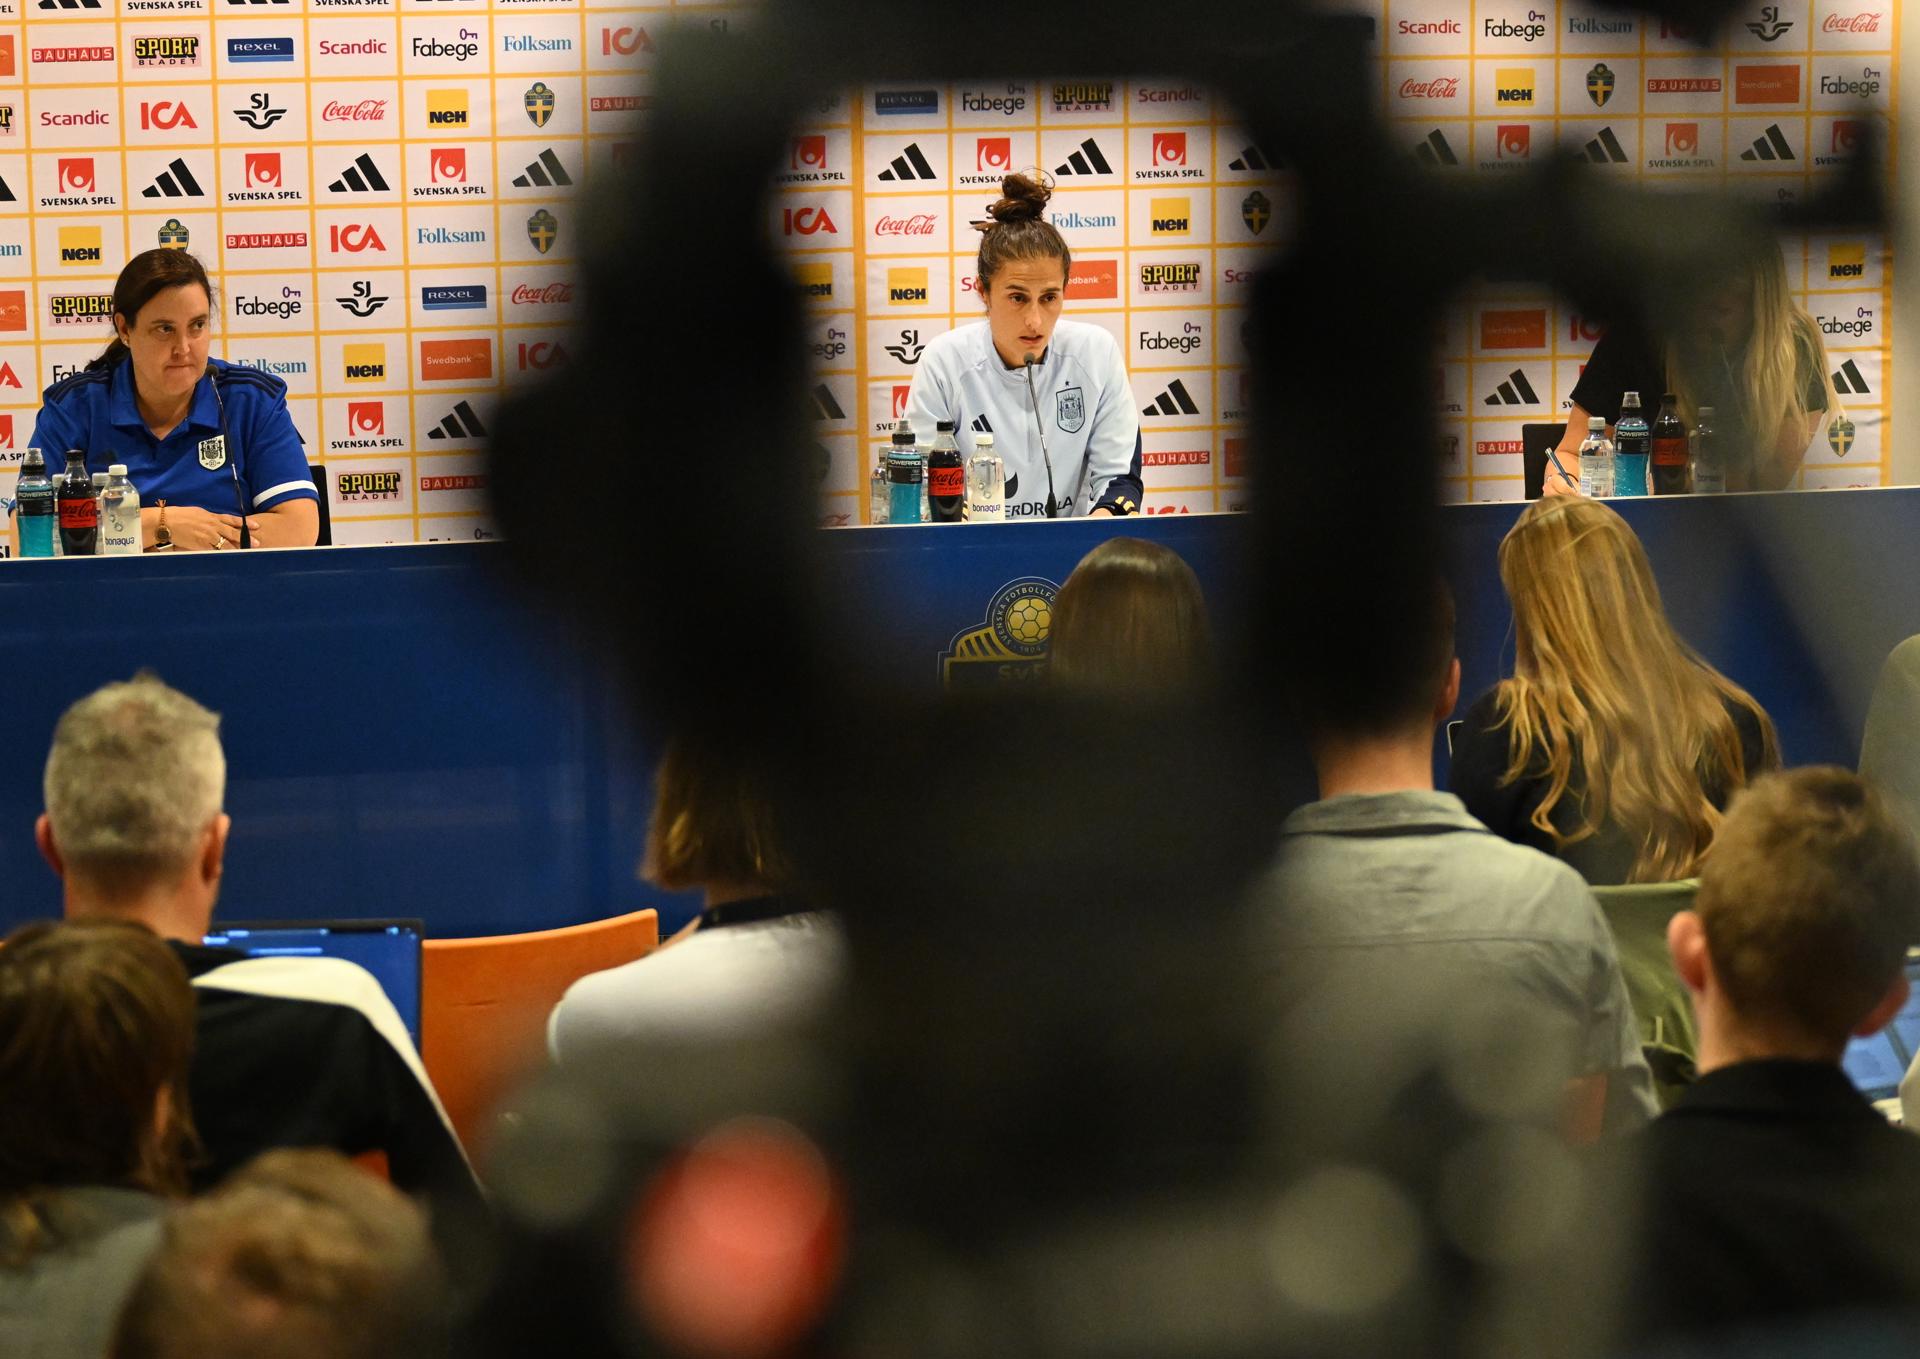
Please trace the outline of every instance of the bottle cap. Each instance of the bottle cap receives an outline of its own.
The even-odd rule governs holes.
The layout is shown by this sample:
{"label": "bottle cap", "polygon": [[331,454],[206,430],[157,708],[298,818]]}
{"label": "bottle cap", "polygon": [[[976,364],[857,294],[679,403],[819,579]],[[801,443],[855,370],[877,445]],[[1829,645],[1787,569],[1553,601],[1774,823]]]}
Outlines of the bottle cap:
{"label": "bottle cap", "polygon": [[936,422],[936,433],[950,433],[954,432],[956,425],[955,421],[941,420]]}
{"label": "bottle cap", "polygon": [[1698,415],[1703,418],[1712,416],[1715,412],[1715,408],[1711,406],[1702,406],[1698,408]]}
{"label": "bottle cap", "polygon": [[989,431],[975,433],[974,438],[976,448],[991,448],[993,444],[993,434]]}
{"label": "bottle cap", "polygon": [[128,473],[128,469],[126,464],[114,463],[109,466],[108,475],[116,477],[126,477]]}
{"label": "bottle cap", "polygon": [[1597,416],[1589,417],[1588,426],[1589,432],[1599,432],[1604,431],[1606,424],[1604,417]]}
{"label": "bottle cap", "polygon": [[892,435],[892,443],[903,445],[914,443],[914,434],[909,422],[903,418],[896,422]]}
{"label": "bottle cap", "polygon": [[1673,403],[1677,401],[1676,393],[1670,392],[1665,392],[1662,397],[1663,402],[1668,403]]}
{"label": "bottle cap", "polygon": [[1622,401],[1623,405],[1630,403],[1636,406],[1639,405],[1640,400],[1638,391],[1628,391],[1623,394]]}

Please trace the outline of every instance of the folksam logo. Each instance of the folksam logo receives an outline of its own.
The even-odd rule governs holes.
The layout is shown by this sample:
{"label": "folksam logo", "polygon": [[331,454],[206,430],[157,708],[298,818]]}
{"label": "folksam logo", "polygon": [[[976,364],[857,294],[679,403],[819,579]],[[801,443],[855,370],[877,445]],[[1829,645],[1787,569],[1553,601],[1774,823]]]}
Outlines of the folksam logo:
{"label": "folksam logo", "polygon": [[268,37],[264,38],[228,38],[227,51],[229,61],[235,63],[292,62],[295,58],[294,40],[290,37]]}

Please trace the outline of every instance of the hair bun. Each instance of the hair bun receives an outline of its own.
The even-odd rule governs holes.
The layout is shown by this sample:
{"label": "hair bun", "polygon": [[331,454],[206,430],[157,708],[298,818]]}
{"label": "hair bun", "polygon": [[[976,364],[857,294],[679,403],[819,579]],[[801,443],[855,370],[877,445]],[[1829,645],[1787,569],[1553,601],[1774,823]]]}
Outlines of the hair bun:
{"label": "hair bun", "polygon": [[1040,220],[1054,191],[1042,173],[1036,171],[1034,176],[1018,173],[1008,174],[1002,184],[1003,197],[988,208],[989,215],[998,223]]}

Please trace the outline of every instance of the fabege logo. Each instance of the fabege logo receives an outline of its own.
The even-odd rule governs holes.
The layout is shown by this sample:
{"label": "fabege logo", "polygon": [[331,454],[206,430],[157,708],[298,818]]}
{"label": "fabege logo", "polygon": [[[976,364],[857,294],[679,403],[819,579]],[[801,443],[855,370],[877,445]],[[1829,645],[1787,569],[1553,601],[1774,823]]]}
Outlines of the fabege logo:
{"label": "fabege logo", "polygon": [[794,171],[813,170],[823,170],[827,168],[827,138],[823,135],[806,135],[793,138],[791,143],[790,166]]}
{"label": "fabege logo", "polygon": [[1665,128],[1665,146],[1667,157],[1692,157],[1698,154],[1699,130],[1697,122],[1682,123],[1666,123]]}
{"label": "fabege logo", "polygon": [[430,181],[434,183],[465,183],[467,179],[467,168],[466,149],[462,147],[434,148],[429,157]]}
{"label": "fabege logo", "polygon": [[372,382],[385,380],[386,374],[386,353],[384,344],[355,343],[342,346],[344,379],[350,382]]}
{"label": "fabege logo", "polygon": [[96,193],[96,177],[94,161],[92,157],[74,158],[61,157],[57,162],[57,178],[61,194],[88,195]]}
{"label": "fabege logo", "polygon": [[1184,197],[1174,198],[1154,198],[1150,200],[1149,209],[1150,232],[1154,235],[1188,235],[1191,231],[1191,199]]}
{"label": "fabege logo", "polygon": [[344,225],[336,224],[329,227],[330,249],[335,253],[360,253],[369,249],[384,253],[386,248],[375,227],[365,223],[349,223]]}
{"label": "fabege logo", "polygon": [[101,264],[104,258],[101,229],[96,226],[59,227],[58,235],[60,264],[65,267]]}
{"label": "fabege logo", "polygon": [[923,305],[929,301],[929,271],[924,267],[902,267],[888,269],[888,301],[890,305]]}
{"label": "fabege logo", "polygon": [[1499,125],[1496,129],[1496,160],[1530,159],[1530,125]]}
{"label": "fabege logo", "polygon": [[1152,135],[1151,150],[1151,161],[1154,166],[1183,166],[1187,164],[1187,134],[1183,132],[1157,132]]}
{"label": "fabege logo", "polygon": [[198,129],[198,125],[185,105],[172,100],[142,101],[140,108],[140,125],[142,129],[168,131],[178,128]]}
{"label": "fabege logo", "polygon": [[810,206],[783,209],[783,234],[790,237],[796,235],[811,235],[822,233],[837,235],[838,229],[823,208]]}
{"label": "fabege logo", "polygon": [[1011,171],[1012,156],[1011,139],[1006,137],[982,137],[977,139],[976,165],[978,171],[984,173],[1005,174]]}
{"label": "fabege logo", "polygon": [[281,152],[265,152],[261,153],[246,153],[244,163],[244,180],[249,189],[282,188],[282,173]]}
{"label": "fabege logo", "polygon": [[350,434],[359,437],[384,436],[384,401],[366,402],[349,402],[348,407],[348,423]]}

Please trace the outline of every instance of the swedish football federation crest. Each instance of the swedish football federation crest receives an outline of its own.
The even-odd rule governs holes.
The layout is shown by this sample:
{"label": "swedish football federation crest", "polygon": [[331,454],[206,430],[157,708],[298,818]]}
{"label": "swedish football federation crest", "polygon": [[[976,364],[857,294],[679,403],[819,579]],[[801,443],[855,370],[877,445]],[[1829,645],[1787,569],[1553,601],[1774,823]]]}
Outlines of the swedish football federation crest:
{"label": "swedish football federation crest", "polygon": [[1004,584],[990,599],[983,622],[955,633],[940,658],[942,680],[950,688],[971,687],[1036,678],[1042,674],[1058,587],[1053,581],[1038,577],[1022,577]]}
{"label": "swedish football federation crest", "polygon": [[536,250],[543,255],[549,252],[557,236],[559,223],[552,213],[543,207],[527,219],[527,231],[529,240]]}
{"label": "swedish football federation crest", "polygon": [[523,102],[527,116],[536,128],[543,128],[549,120],[554,110],[555,95],[552,89],[541,80],[525,91]]}
{"label": "swedish football federation crest", "polygon": [[169,248],[184,248],[188,246],[190,237],[189,229],[177,218],[169,218],[158,229],[157,237],[159,246]]}
{"label": "swedish football federation crest", "polygon": [[1073,385],[1060,391],[1056,397],[1057,408],[1056,419],[1058,427],[1066,433],[1076,433],[1083,428],[1086,416],[1083,390]]}
{"label": "swedish football federation crest", "polygon": [[1836,456],[1845,457],[1850,450],[1854,442],[1856,430],[1853,421],[1843,418],[1830,423],[1827,436],[1830,447]]}
{"label": "swedish football federation crest", "polygon": [[227,458],[224,435],[217,435],[199,441],[197,447],[198,461],[203,468],[210,471],[217,470],[226,464]]}
{"label": "swedish football federation crest", "polygon": [[1260,235],[1271,219],[1271,201],[1262,191],[1254,190],[1243,199],[1241,210],[1243,220],[1253,235]]}
{"label": "swedish football federation crest", "polygon": [[1587,76],[1587,90],[1591,99],[1596,107],[1604,107],[1610,99],[1615,87],[1616,79],[1615,75],[1603,61],[1591,68]]}

